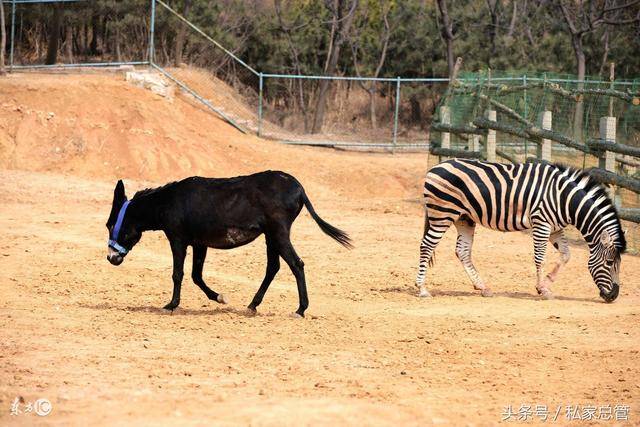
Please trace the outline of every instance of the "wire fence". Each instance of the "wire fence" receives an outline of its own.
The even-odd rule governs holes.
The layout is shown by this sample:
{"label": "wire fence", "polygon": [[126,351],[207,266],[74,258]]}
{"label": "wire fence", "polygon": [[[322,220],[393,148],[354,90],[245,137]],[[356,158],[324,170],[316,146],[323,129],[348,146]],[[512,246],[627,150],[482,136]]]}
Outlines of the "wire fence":
{"label": "wire fence", "polygon": [[608,171],[603,181],[614,186],[608,191],[619,210],[620,217],[625,220],[629,248],[636,252],[640,246],[640,115],[640,80],[628,81],[605,81],[592,77],[577,82],[575,76],[546,74],[524,74],[486,71],[479,73],[464,73],[452,84],[438,107],[438,113],[431,126],[435,132],[432,152],[446,156],[485,158],[492,161],[499,159],[517,163],[532,159],[557,162],[583,169],[595,167],[593,174],[604,176],[599,172]]}
{"label": "wire fence", "polygon": [[[631,81],[605,81],[595,77],[588,77],[580,82],[573,75],[545,73],[492,72],[464,73],[459,77],[463,84],[453,88],[447,99],[442,100],[441,105],[447,105],[450,113],[449,121],[454,126],[468,126],[474,119],[483,115],[485,109],[497,110],[497,120],[502,124],[514,129],[523,129],[531,125],[542,127],[542,114],[547,111],[551,119],[551,128],[555,133],[569,137],[584,145],[585,150],[581,152],[559,144],[553,144],[554,157],[573,166],[583,168],[597,166],[599,153],[595,151],[590,154],[587,142],[601,139],[600,121],[602,117],[616,116],[616,142],[635,147],[640,147],[640,106],[633,103],[640,101],[640,79]],[[537,144],[511,133],[501,132],[497,141],[497,149],[512,159],[523,161],[530,157],[538,157]],[[451,134],[451,149],[466,149],[469,145],[469,139],[459,134]],[[438,114],[436,121],[443,119]]]}
{"label": "wire fence", "polygon": [[[336,76],[314,76],[266,73],[256,70],[219,41],[225,34],[211,34],[201,28],[211,28],[204,15],[193,10],[185,17],[174,7],[177,3],[166,0],[91,1],[87,0],[3,0],[11,28],[9,36],[9,69],[134,65],[149,67],[162,74],[211,110],[241,130],[293,144],[310,144],[369,149],[398,150],[427,150],[430,142],[429,126],[450,79],[436,77],[414,78],[391,77],[379,78]],[[504,73],[492,77],[492,83],[525,84],[547,78],[565,87],[580,85],[607,86],[609,82],[577,81],[570,76]],[[545,95],[525,92],[512,95],[526,117],[533,119],[545,103]],[[601,102],[585,106],[584,135],[591,134],[605,105]],[[524,151],[524,158],[532,148],[526,141],[503,141],[509,151]],[[620,115],[619,126],[627,135],[635,119],[635,111]],[[571,123],[561,123],[562,117],[569,117],[558,103],[554,115],[554,127],[568,127]],[[474,108],[470,100],[462,100],[453,110],[462,117],[466,108]],[[43,32],[53,33],[58,33],[58,45],[53,50]],[[616,87],[638,88],[637,82],[615,81]],[[478,79],[476,74],[459,77],[461,81]],[[455,145],[465,141],[454,140]]]}
{"label": "wire fence", "polygon": [[[49,68],[110,67],[124,65],[149,65],[148,50],[131,48],[129,46],[146,46],[150,39],[149,32],[150,2],[134,2],[102,4],[89,0],[2,0],[5,6],[5,21],[9,27],[8,36],[8,59],[7,68],[11,71],[15,70]],[[99,13],[108,15],[109,19],[97,21]],[[87,23],[94,24],[91,31]]]}

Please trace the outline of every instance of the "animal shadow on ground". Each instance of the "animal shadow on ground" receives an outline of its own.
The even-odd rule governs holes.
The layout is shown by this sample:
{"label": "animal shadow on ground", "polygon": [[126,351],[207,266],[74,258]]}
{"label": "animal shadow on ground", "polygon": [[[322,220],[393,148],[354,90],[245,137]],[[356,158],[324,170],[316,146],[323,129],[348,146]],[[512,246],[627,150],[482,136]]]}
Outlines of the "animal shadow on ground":
{"label": "animal shadow on ground", "polygon": [[121,306],[111,305],[107,303],[99,304],[80,304],[79,307],[95,310],[114,310],[130,312],[146,313],[160,315],[172,315],[179,316],[186,315],[195,316],[210,315],[233,314],[245,317],[274,316],[270,313],[253,312],[245,308],[241,309],[227,306],[223,307],[200,308],[196,309],[179,307],[172,311],[164,309],[160,307],[152,306]]}
{"label": "animal shadow on ground", "polygon": [[[449,296],[450,297],[481,297],[479,291],[465,291],[451,290],[429,289],[429,291],[433,297]],[[542,300],[542,298],[535,293],[517,292],[494,292],[493,296],[518,299],[531,300]],[[379,292],[386,293],[400,293],[410,295],[417,298],[417,289],[413,287],[406,287],[397,286],[379,289]],[[554,294],[553,299],[564,301],[591,302],[597,303],[602,302],[597,299],[572,297]]]}

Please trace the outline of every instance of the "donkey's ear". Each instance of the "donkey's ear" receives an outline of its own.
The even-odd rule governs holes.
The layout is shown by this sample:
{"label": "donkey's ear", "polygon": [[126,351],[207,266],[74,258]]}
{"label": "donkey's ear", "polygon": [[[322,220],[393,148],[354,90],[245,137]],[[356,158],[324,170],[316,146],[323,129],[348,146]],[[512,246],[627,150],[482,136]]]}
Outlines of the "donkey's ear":
{"label": "donkey's ear", "polygon": [[125,192],[124,184],[122,180],[119,180],[116,185],[114,192],[114,203],[118,204],[121,203],[125,203],[123,202],[127,200]]}

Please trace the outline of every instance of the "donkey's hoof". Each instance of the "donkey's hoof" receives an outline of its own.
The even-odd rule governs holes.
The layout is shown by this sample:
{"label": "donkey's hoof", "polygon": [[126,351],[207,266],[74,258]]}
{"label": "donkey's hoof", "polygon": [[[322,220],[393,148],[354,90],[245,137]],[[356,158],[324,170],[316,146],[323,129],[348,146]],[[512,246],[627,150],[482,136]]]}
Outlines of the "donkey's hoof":
{"label": "donkey's hoof", "polygon": [[175,302],[172,301],[164,306],[163,309],[171,311],[173,311],[178,307],[179,303]]}
{"label": "donkey's hoof", "polygon": [[423,298],[429,298],[433,296],[428,292],[428,291],[426,288],[422,288],[419,290],[418,297]]}
{"label": "donkey's hoof", "polygon": [[254,307],[248,306],[246,310],[246,314],[251,317],[253,317],[257,316],[257,309]]}
{"label": "donkey's hoof", "polygon": [[300,314],[296,312],[292,313],[290,315],[291,318],[299,319],[304,318],[304,315]]}
{"label": "donkey's hoof", "polygon": [[218,294],[217,298],[216,299],[218,303],[223,304],[227,304],[227,301],[223,294]]}
{"label": "donkey's hoof", "polygon": [[481,295],[484,297],[491,297],[493,296],[493,292],[489,288],[485,288],[481,290]]}

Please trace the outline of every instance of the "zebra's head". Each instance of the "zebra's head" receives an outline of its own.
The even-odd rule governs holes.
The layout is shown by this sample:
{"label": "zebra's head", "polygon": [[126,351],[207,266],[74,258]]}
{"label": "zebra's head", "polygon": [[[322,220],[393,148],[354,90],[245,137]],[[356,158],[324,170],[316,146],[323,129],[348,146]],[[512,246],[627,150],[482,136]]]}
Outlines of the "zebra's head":
{"label": "zebra's head", "polygon": [[588,266],[590,272],[596,284],[600,291],[600,296],[608,303],[613,302],[617,297],[619,293],[619,272],[621,260],[621,255],[627,247],[624,238],[624,234],[622,230],[610,230],[604,229],[596,243],[591,248]]}

